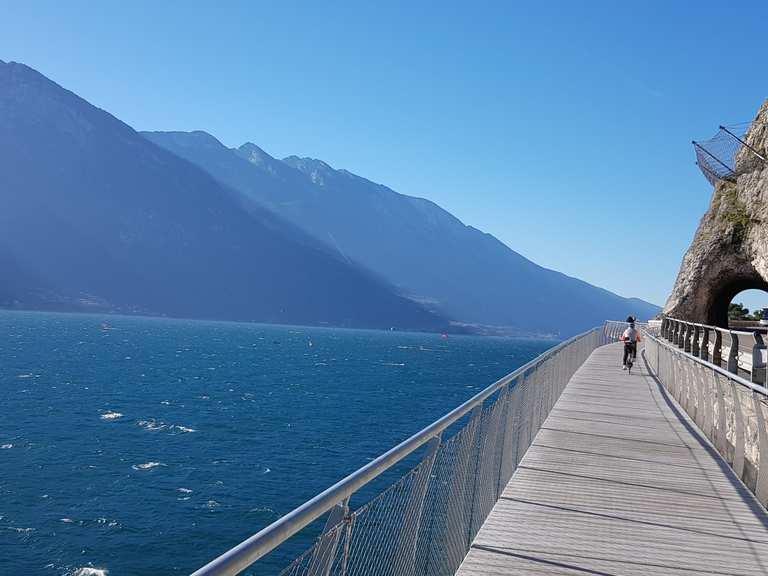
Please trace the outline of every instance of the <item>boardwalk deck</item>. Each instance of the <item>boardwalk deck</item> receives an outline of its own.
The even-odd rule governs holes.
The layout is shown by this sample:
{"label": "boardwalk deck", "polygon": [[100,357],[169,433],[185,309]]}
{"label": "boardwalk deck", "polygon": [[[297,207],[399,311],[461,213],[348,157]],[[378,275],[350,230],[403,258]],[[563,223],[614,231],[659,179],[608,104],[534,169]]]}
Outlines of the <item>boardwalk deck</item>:
{"label": "boardwalk deck", "polygon": [[665,575],[768,575],[768,516],[690,421],[649,374],[641,359],[630,377],[619,369],[619,344],[598,348],[573,377],[477,536],[458,573],[462,576],[499,574],[632,576]]}

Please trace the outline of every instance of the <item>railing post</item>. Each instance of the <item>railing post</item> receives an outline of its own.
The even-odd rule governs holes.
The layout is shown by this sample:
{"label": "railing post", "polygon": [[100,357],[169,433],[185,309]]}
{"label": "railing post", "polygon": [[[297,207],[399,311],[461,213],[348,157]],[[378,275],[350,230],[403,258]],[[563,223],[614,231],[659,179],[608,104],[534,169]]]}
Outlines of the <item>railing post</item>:
{"label": "railing post", "polygon": [[719,329],[715,329],[714,332],[715,338],[714,345],[711,362],[718,366],[722,366],[722,333]]}
{"label": "railing post", "polygon": [[687,360],[683,355],[681,359],[685,376],[686,384],[687,402],[686,406],[689,414],[694,423],[696,422],[697,396],[697,392],[694,379],[692,375],[692,368]]}
{"label": "railing post", "polygon": [[509,384],[507,390],[507,403],[505,408],[504,419],[505,424],[504,433],[504,437],[502,441],[502,453],[500,465],[499,474],[497,481],[497,495],[499,495],[511,477],[517,465],[517,447],[515,443],[517,437],[515,429],[518,417],[515,410],[519,403],[519,378]]}
{"label": "railing post", "polygon": [[693,332],[693,324],[687,323],[686,325],[684,341],[683,342],[683,348],[685,352],[690,353],[692,349],[692,341],[691,343]]}
{"label": "railing post", "polygon": [[695,324],[693,328],[693,336],[691,348],[691,353],[695,356],[700,356],[700,340],[701,330],[699,325]]}
{"label": "railing post", "polygon": [[703,384],[702,367],[699,363],[693,363],[692,366],[694,384],[697,390],[696,399],[697,404],[695,421],[701,430],[704,431],[707,411],[707,399],[705,395],[705,389]]}
{"label": "railing post", "polygon": [[[470,477],[470,462],[475,460],[476,438],[480,428],[483,409],[483,404],[478,404],[471,412],[470,418],[463,432],[467,436],[461,440],[467,444],[460,454],[460,458],[456,465],[456,470],[450,490],[449,502],[455,502],[454,506],[449,506],[446,521],[447,525],[455,527],[459,533],[465,533],[465,523],[471,520],[466,513],[467,500],[475,486],[469,486],[475,479]],[[463,539],[459,537],[448,541],[454,545],[444,550],[448,566],[457,568],[465,552]]]}
{"label": "railing post", "polygon": [[[524,432],[527,436],[528,422],[530,418],[530,407],[528,401],[529,396],[530,378],[530,374],[522,374],[517,385],[520,389],[520,399],[519,404],[516,408],[515,424],[516,436],[516,440],[515,444],[516,448],[515,467],[519,464],[528,447],[528,443],[523,443],[522,439]],[[529,408],[523,413],[524,407]]]}
{"label": "railing post", "polygon": [[471,485],[471,496],[468,502],[463,503],[470,508],[465,516],[467,521],[466,530],[466,549],[470,548],[473,537],[475,509],[477,490],[480,476],[479,472],[482,467],[482,460],[484,453],[485,437],[488,432],[483,425],[482,418],[482,409],[479,413],[477,429],[475,435],[474,450],[472,472],[467,477],[467,483]]}
{"label": "railing post", "polygon": [[726,446],[727,442],[727,423],[725,411],[725,402],[723,386],[715,370],[713,370],[712,373],[717,395],[718,416],[717,431],[714,444],[723,458],[726,458],[727,454]]}
{"label": "railing post", "polygon": [[759,455],[757,466],[757,480],[755,490],[755,495],[763,506],[768,505],[768,432],[762,405],[763,403],[757,393],[753,389],[752,394],[753,403],[758,429]]}
{"label": "railing post", "polygon": [[421,461],[420,468],[414,481],[414,487],[411,492],[403,516],[403,523],[398,540],[398,550],[394,557],[400,559],[397,569],[392,573],[407,575],[415,574],[416,562],[416,550],[423,511],[424,503],[441,438],[440,436],[436,436],[427,443],[425,453]]}
{"label": "railing post", "polygon": [[716,396],[716,391],[708,383],[706,368],[702,365],[700,372],[700,384],[704,393],[705,407],[705,413],[703,430],[707,438],[714,443],[713,438],[714,419]]}
{"label": "railing post", "polygon": [[700,352],[700,358],[703,360],[708,361],[709,357],[709,352],[710,328],[704,325],[703,330],[702,342]]}
{"label": "railing post", "polygon": [[752,352],[752,360],[751,381],[765,386],[766,380],[766,347],[761,332],[754,332],[755,343]]}
{"label": "railing post", "polygon": [[738,334],[730,331],[731,342],[728,359],[727,366],[727,370],[732,373],[738,374],[738,362],[739,340]]}
{"label": "railing post", "polygon": [[355,519],[355,515],[348,515],[344,517],[344,541],[342,553],[342,560],[340,570],[340,576],[347,576],[350,553],[352,534]]}
{"label": "railing post", "polygon": [[336,557],[339,540],[342,533],[342,524],[349,513],[348,498],[332,508],[329,514],[318,544],[315,547],[306,572],[307,576],[328,576],[330,572]]}
{"label": "railing post", "polygon": [[541,379],[540,364],[534,368],[529,384],[527,397],[529,409],[529,413],[527,419],[526,441],[525,443],[526,451],[531,444],[535,435],[534,430],[535,423],[538,419],[538,413],[537,390],[540,384]]}
{"label": "railing post", "polygon": [[745,424],[741,401],[737,383],[731,380],[731,393],[733,398],[735,433],[734,451],[732,467],[739,478],[743,478],[745,457]]}

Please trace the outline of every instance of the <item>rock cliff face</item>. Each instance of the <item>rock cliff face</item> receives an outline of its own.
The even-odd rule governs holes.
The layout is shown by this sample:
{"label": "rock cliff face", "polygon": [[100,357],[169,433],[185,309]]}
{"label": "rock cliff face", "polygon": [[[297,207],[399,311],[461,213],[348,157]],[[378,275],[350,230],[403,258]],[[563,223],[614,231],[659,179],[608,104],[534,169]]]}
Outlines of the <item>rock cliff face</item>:
{"label": "rock cliff face", "polygon": [[[733,297],[744,289],[768,289],[768,164],[745,146],[736,155],[735,182],[721,181],[716,185],[710,207],[700,223],[691,246],[684,257],[675,285],[664,309],[666,315],[691,321],[727,326],[727,308]],[[746,138],[747,144],[763,157],[768,159],[768,99],[762,106]]]}

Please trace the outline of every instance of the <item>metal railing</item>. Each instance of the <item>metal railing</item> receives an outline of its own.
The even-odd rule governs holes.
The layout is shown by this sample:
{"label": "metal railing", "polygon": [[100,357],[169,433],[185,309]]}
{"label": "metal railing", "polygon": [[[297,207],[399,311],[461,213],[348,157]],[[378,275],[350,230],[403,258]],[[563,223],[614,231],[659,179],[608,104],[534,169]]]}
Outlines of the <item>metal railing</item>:
{"label": "metal railing", "polygon": [[[549,412],[573,374],[597,347],[616,338],[620,323],[608,323],[558,345],[493,384],[435,422],[196,571],[193,576],[217,576],[238,574],[306,527],[325,515],[325,528],[312,546],[286,567],[282,574],[316,576],[345,575],[451,575],[457,570],[477,532],[515,470]],[[416,463],[385,490],[353,511],[349,499],[388,470],[412,460]]]}
{"label": "metal railing", "polygon": [[[628,326],[627,322],[623,321],[606,321],[604,327],[607,342],[613,342],[618,340]],[[656,321],[642,322],[637,321],[635,325],[638,330],[650,331],[654,334],[657,329],[658,324]]]}
{"label": "metal railing", "polygon": [[768,430],[767,426],[768,390],[710,362],[702,359],[646,332],[644,355],[654,375],[687,413],[737,475],[754,494],[763,506],[768,506]]}
{"label": "metal railing", "polygon": [[736,374],[741,370],[753,383],[765,384],[768,353],[764,339],[763,330],[757,329],[752,331],[732,330],[671,318],[663,318],[660,334],[661,337],[684,351]]}

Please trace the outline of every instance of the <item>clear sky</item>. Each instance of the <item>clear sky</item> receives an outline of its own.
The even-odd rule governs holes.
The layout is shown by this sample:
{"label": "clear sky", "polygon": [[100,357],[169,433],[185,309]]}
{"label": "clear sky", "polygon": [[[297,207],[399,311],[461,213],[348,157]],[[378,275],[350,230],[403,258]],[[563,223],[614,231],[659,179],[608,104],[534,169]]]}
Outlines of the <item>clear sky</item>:
{"label": "clear sky", "polygon": [[205,129],[231,147],[250,140],[279,158],[290,154],[317,157],[405,193],[432,199],[467,223],[493,234],[533,261],[621,293],[664,304],[697,223],[710,201],[711,187],[696,169],[690,140],[710,137],[719,125],[750,120],[768,93],[768,2],[622,2],[618,1],[388,2],[190,2],[25,2],[0,0],[0,59],[25,62],[138,129],[167,130]]}

